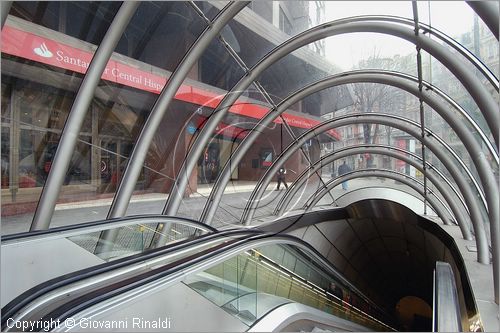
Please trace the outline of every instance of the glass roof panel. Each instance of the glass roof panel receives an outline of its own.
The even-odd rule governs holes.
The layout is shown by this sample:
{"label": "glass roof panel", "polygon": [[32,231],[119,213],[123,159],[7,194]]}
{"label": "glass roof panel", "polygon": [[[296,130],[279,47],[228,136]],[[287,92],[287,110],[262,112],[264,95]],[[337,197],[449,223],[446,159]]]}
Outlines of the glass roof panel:
{"label": "glass roof panel", "polygon": [[[484,63],[488,66],[493,73],[498,76],[499,71],[498,62],[498,42],[491,32],[482,20],[466,2],[462,1],[418,1],[419,18],[420,21],[448,35],[456,40],[470,51]],[[452,11],[453,15],[449,15]]]}
{"label": "glass roof panel", "polygon": [[[125,31],[116,48],[115,52],[163,70],[173,71],[183,57],[186,52],[205,28],[206,23],[194,10],[187,2],[141,2]],[[168,47],[174,45],[176,47]]]}
{"label": "glass roof panel", "polygon": [[[423,71],[423,79],[428,82],[434,85],[450,97],[464,109],[469,115],[479,126],[490,140],[493,142],[493,137],[484,117],[480,111],[476,103],[460,81],[454,76],[450,70],[449,70],[439,62],[434,59],[426,52],[422,52],[422,59],[431,59],[431,66],[426,65],[426,70]],[[498,101],[498,94],[493,94],[492,97]]]}

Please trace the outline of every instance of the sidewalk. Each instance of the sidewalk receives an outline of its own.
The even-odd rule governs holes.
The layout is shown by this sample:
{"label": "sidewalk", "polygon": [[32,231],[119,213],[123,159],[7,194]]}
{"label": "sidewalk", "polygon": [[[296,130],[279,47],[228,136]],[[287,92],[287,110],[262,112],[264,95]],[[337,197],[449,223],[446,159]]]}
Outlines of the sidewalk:
{"label": "sidewalk", "polygon": [[[92,200],[84,200],[76,202],[61,203],[57,204],[55,209],[56,211],[69,209],[94,207],[107,206],[111,205],[113,199],[112,195],[108,198],[103,198]],[[252,192],[255,186],[256,182],[246,181],[231,181],[227,186],[224,193],[228,194]],[[168,193],[146,193],[142,194],[134,194],[129,203],[134,203],[158,201],[166,201],[169,195]],[[213,184],[198,184],[197,191],[190,196],[190,198],[204,197],[208,197],[213,188]],[[276,182],[272,182],[271,186],[276,186]]]}
{"label": "sidewalk", "polygon": [[[65,189],[66,198],[73,201],[57,203],[50,225],[53,227],[106,219],[113,197],[113,193],[105,193],[106,197],[79,199],[78,190],[83,188],[76,186]],[[250,195],[257,183],[252,181],[231,181],[226,188],[211,225],[218,228],[229,227],[239,224]],[[22,203],[16,204],[26,211],[16,211],[12,215],[2,217],[1,234],[7,234],[28,231],[32,221],[38,198],[40,194],[32,190],[31,196],[35,199],[32,203]],[[168,197],[167,193],[143,193],[133,195],[125,215],[156,214],[161,214]],[[178,212],[178,216],[199,220],[207,199],[214,184],[199,184],[197,191],[188,198],[184,198]],[[273,212],[286,190],[274,191],[277,186],[277,182],[271,182],[253,217],[257,220],[273,216]],[[338,198],[358,188],[380,184],[384,186],[399,188],[403,186],[390,180],[383,182],[378,179],[357,179],[349,181],[349,191],[343,191],[340,185],[331,191],[332,196],[326,196],[319,205],[332,205],[332,198]],[[299,209],[310,195],[321,186],[318,182],[311,182],[297,193],[287,209],[292,210]],[[328,181],[331,177],[325,176],[324,181]],[[2,208],[7,207],[2,201]]]}

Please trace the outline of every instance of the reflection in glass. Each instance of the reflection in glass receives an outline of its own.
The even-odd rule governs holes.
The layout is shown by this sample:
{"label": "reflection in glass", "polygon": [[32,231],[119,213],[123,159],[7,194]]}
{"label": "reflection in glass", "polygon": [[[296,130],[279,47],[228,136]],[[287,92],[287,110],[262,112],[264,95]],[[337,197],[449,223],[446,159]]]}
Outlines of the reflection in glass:
{"label": "reflection in glass", "polygon": [[296,302],[312,307],[333,315],[370,327],[386,330],[389,328],[374,319],[380,316],[375,308],[360,295],[341,282],[320,264],[313,262],[307,254],[293,246],[283,245],[270,245],[249,250],[201,272],[184,278],[185,284],[250,327],[271,311],[285,304]]}

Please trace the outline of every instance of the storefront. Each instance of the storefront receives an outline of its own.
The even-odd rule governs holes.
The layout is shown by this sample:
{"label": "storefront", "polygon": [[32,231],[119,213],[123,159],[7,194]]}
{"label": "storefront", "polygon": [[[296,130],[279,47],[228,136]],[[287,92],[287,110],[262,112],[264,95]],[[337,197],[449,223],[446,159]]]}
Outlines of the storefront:
{"label": "storefront", "polygon": [[[50,169],[61,133],[84,74],[97,47],[89,42],[10,15],[2,31],[2,156],[2,199],[5,204],[2,214],[15,214],[33,210]],[[116,190],[134,144],[155,101],[171,72],[166,69],[115,52],[105,70],[78,137],[78,142],[64,184],[59,202],[93,199],[97,197],[111,197]],[[200,81],[205,71],[199,63],[181,87],[165,116],[149,150],[143,170],[136,188],[138,192],[168,192],[195,135],[224,96],[227,91]],[[249,98],[249,92],[229,110],[230,116],[220,125],[191,176],[190,193],[196,191],[196,184],[213,184],[219,172],[247,133],[269,110],[260,101]],[[256,181],[280,152],[291,140],[290,136],[284,138],[281,120],[277,119],[272,128],[266,129],[247,156],[237,167],[231,177],[235,180]],[[320,122],[320,118],[291,110],[282,117],[298,134]],[[298,174],[309,162],[300,154],[296,154],[288,163]],[[336,132],[332,130],[325,139],[330,140],[338,139]]]}

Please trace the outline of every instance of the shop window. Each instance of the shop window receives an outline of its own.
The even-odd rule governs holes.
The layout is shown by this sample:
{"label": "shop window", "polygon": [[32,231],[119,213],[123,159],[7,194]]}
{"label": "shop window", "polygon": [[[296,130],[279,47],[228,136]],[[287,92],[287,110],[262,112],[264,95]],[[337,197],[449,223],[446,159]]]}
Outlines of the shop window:
{"label": "shop window", "polygon": [[266,168],[272,165],[273,159],[273,150],[271,149],[263,149],[261,152],[261,166],[262,168]]}

